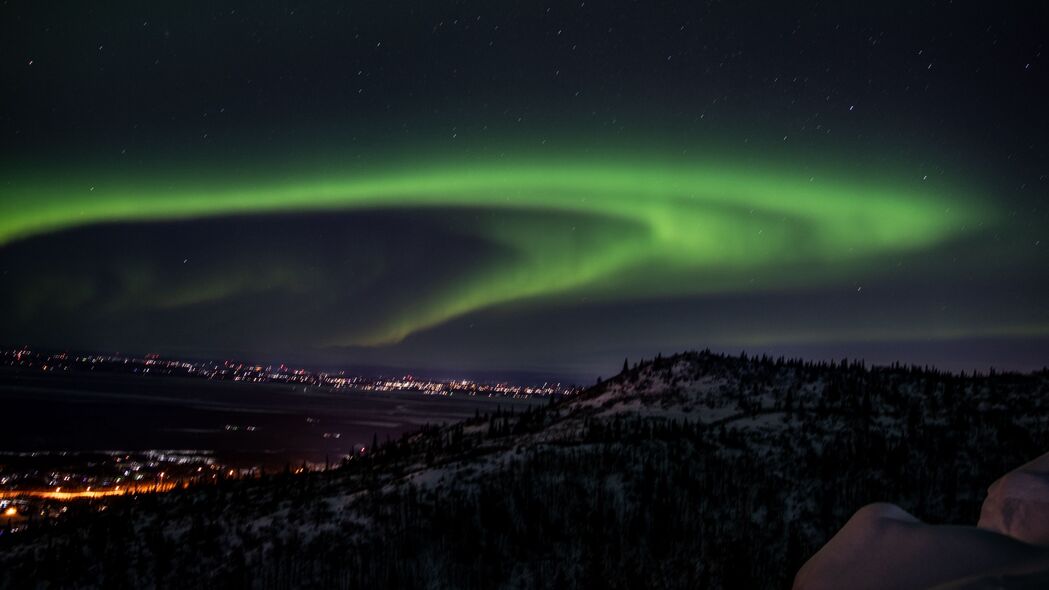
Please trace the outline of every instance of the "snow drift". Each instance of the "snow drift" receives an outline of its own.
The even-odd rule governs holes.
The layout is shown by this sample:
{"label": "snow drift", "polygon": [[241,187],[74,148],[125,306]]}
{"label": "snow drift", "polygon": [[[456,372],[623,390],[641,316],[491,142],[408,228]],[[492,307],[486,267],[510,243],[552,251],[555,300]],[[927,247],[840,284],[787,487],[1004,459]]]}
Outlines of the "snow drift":
{"label": "snow drift", "polygon": [[800,569],[795,578],[794,590],[851,589],[932,589],[1049,588],[1049,453],[1002,477],[991,486],[982,508],[978,526],[938,526],[924,523],[897,506],[885,503],[871,504],[860,509],[831,540]]}

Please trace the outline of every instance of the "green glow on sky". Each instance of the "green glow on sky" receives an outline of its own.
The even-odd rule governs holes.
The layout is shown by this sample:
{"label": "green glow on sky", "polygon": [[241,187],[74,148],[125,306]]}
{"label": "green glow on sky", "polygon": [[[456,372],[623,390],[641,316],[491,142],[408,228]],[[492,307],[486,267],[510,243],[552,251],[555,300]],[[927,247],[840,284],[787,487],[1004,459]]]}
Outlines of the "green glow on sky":
{"label": "green glow on sky", "polygon": [[[415,332],[477,310],[497,305],[546,297],[615,299],[747,290],[826,282],[902,252],[921,250],[967,234],[992,219],[990,210],[964,190],[917,180],[872,182],[856,177],[793,173],[781,166],[626,158],[576,158],[566,153],[561,159],[468,159],[353,173],[328,172],[279,178],[207,175],[171,179],[91,175],[51,180],[8,181],[0,191],[0,245],[37,235],[89,224],[194,218],[219,215],[287,213],[300,211],[423,208],[440,209],[450,224],[511,252],[511,261],[469,270],[466,278],[435,292],[421,293],[417,301],[368,333],[333,338],[331,345],[381,345],[398,341]],[[520,212],[558,212],[586,222],[577,226]],[[499,210],[506,213],[478,223],[463,210]]]}

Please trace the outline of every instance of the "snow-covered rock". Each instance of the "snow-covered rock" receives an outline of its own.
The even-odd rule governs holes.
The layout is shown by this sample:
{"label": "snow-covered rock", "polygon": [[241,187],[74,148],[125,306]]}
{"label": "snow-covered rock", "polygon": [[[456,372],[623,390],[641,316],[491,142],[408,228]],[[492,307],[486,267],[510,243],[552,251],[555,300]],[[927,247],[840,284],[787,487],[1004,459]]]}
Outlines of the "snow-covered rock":
{"label": "snow-covered rock", "polygon": [[794,585],[795,590],[815,590],[835,588],[873,588],[957,590],[1049,588],[1049,454],[1045,454],[998,479],[988,490],[977,527],[927,525],[893,504],[871,504],[859,510],[834,537],[798,571]]}
{"label": "snow-covered rock", "polygon": [[859,510],[833,538],[803,566],[795,577],[795,590],[814,590],[848,588],[855,590],[870,589],[926,589],[998,570],[1018,568],[1049,557],[1049,551],[994,532],[974,527],[927,525],[894,504],[870,504]]}
{"label": "snow-covered rock", "polygon": [[1026,542],[1041,545],[1049,545],[1049,452],[1009,473],[999,479],[989,488],[987,497],[982,506],[978,527],[1001,533]]}

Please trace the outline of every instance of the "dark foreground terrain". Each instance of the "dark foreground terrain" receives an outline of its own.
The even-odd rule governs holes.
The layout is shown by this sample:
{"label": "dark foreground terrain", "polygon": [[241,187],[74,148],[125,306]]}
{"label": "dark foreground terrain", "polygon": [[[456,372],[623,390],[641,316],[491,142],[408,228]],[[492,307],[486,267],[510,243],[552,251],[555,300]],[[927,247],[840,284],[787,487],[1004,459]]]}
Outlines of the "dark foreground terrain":
{"label": "dark foreground terrain", "polygon": [[703,352],[678,355],[640,364],[568,401],[511,412],[499,411],[450,426],[426,429],[351,460],[338,470],[296,476],[287,474],[120,500],[101,513],[89,513],[5,539],[0,547],[0,587],[199,588],[207,587],[306,588],[787,588],[799,566],[826,542],[861,505],[888,499],[929,523],[975,523],[988,484],[1010,469],[1045,452],[1049,434],[1049,374],[959,376],[912,368],[867,368],[857,364],[821,364],[722,356]]}

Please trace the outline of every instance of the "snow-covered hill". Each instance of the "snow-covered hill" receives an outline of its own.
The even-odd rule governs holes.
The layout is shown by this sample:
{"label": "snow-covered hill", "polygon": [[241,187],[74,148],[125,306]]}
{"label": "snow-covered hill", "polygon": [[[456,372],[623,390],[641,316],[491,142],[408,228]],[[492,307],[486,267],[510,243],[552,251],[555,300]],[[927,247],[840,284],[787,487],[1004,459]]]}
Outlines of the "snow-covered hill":
{"label": "snow-covered hill", "polygon": [[799,567],[834,535],[858,508],[873,502],[895,501],[901,508],[868,511],[862,517],[889,526],[916,526],[903,511],[930,523],[975,523],[989,481],[1043,452],[1049,433],[1049,375],[958,376],[913,368],[868,368],[858,364],[820,364],[695,352],[644,362],[570,400],[516,414],[499,412],[446,427],[425,430],[351,460],[338,470],[301,476],[284,475],[125,501],[98,515],[0,547],[0,586],[19,587],[38,580],[77,586],[429,588],[782,588],[790,585]]}

